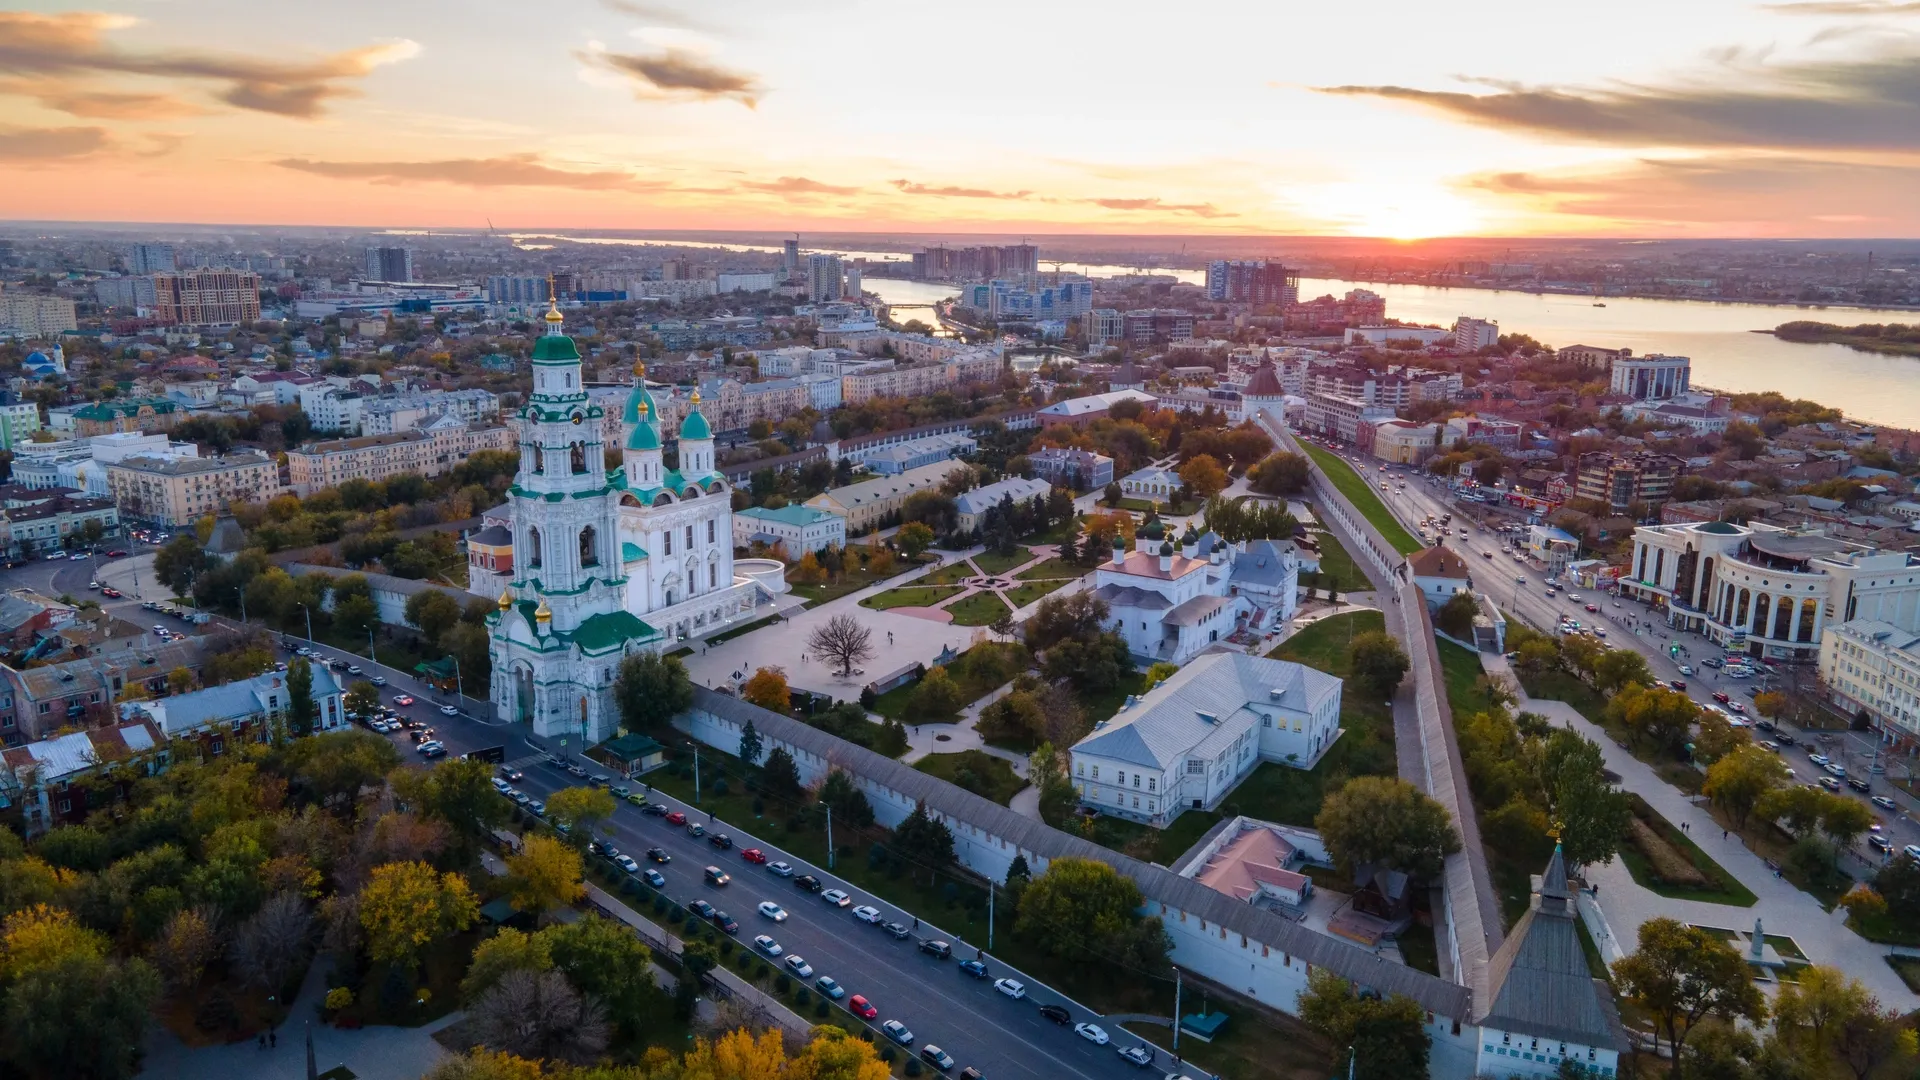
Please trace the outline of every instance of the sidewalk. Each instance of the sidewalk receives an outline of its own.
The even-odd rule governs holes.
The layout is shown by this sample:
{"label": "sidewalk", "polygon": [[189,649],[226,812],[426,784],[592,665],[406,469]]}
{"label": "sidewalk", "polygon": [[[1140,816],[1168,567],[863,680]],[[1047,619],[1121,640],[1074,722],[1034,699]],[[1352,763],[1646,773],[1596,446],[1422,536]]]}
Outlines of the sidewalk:
{"label": "sidewalk", "polygon": [[1867,941],[1845,926],[1845,909],[1824,910],[1817,900],[1775,874],[1735,836],[1727,836],[1705,808],[1660,778],[1653,770],[1564,702],[1528,697],[1502,656],[1482,653],[1482,665],[1488,676],[1504,678],[1518,693],[1517,709],[1546,715],[1555,725],[1569,727],[1601,746],[1606,768],[1621,777],[1620,787],[1636,793],[1677,827],[1684,825],[1690,838],[1759,899],[1752,907],[1738,907],[1664,897],[1636,883],[1620,859],[1586,869],[1586,880],[1599,886],[1598,905],[1623,949],[1633,949],[1641,924],[1662,915],[1694,924],[1749,931],[1758,917],[1768,933],[1789,935],[1813,963],[1835,967],[1858,979],[1885,1004],[1905,1012],[1920,1006],[1920,1000],[1884,960],[1890,948]]}

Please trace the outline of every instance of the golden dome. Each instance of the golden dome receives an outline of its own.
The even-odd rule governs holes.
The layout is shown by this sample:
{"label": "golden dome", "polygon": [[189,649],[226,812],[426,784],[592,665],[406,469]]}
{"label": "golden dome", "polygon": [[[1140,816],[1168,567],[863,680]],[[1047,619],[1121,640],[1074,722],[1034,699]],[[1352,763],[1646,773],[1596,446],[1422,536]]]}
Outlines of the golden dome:
{"label": "golden dome", "polygon": [[700,394],[697,386],[692,392],[689,400],[691,405],[698,406],[701,402]]}
{"label": "golden dome", "polygon": [[636,380],[644,380],[646,372],[645,364],[643,359],[636,359],[633,370]]}
{"label": "golden dome", "polygon": [[650,411],[646,402],[642,401],[637,406],[637,412],[640,423],[647,423]]}
{"label": "golden dome", "polygon": [[544,317],[546,322],[553,325],[557,325],[564,322],[564,315],[557,310],[557,300],[550,299],[550,308]]}
{"label": "golden dome", "polygon": [[510,590],[504,589],[498,600],[498,607],[503,611],[508,610],[512,604],[512,598]]}
{"label": "golden dome", "polygon": [[543,598],[536,610],[535,615],[536,621],[543,624],[551,622],[552,616],[552,612]]}

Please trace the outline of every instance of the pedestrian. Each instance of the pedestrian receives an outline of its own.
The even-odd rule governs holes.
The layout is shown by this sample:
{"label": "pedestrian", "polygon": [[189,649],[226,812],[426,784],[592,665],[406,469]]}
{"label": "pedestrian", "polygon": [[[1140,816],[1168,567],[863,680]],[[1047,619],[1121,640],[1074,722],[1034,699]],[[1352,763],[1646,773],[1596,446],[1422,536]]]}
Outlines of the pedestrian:
{"label": "pedestrian", "polygon": [[1723,828],[1723,841],[1729,839],[1729,831]]}
{"label": "pedestrian", "polygon": [[268,1036],[270,1048],[277,1049],[277,1031],[270,1031]]}
{"label": "pedestrian", "polygon": [[258,1048],[262,1050],[266,1049],[267,1045],[266,1035],[262,1032],[258,1037]]}
{"label": "pedestrian", "polygon": [[913,920],[913,928],[916,932],[919,928],[919,921],[916,916]]}

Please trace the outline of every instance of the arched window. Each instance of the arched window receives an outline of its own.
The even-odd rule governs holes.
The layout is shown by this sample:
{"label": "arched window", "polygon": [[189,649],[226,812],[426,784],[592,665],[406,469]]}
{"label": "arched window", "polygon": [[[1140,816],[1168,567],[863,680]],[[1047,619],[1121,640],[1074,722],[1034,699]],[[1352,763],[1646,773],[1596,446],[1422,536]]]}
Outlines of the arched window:
{"label": "arched window", "polygon": [[1756,635],[1766,636],[1772,599],[1769,594],[1761,593],[1755,598],[1754,629]]}
{"label": "arched window", "polygon": [[1797,642],[1809,643],[1813,640],[1814,628],[1819,604],[1812,598],[1805,598],[1801,601],[1800,622],[1797,634]]}
{"label": "arched window", "polygon": [[1748,618],[1751,593],[1746,587],[1739,590],[1736,606],[1734,623],[1737,628],[1744,628]]}
{"label": "arched window", "polygon": [[529,551],[527,564],[529,568],[536,569],[542,567],[542,546],[540,532],[536,527],[529,527]]}
{"label": "arched window", "polygon": [[576,442],[569,446],[571,472],[576,475],[587,473],[587,464],[584,443]]}
{"label": "arched window", "polygon": [[1777,601],[1773,632],[1769,636],[1778,640],[1787,640],[1791,631],[1791,622],[1794,603],[1792,597],[1782,597]]}
{"label": "arched window", "polygon": [[579,543],[580,563],[581,567],[593,567],[599,564],[597,544],[597,532],[593,526],[589,525],[582,529],[579,535]]}
{"label": "arched window", "polygon": [[709,570],[709,584],[710,588],[717,588],[717,563],[710,563],[708,568]]}

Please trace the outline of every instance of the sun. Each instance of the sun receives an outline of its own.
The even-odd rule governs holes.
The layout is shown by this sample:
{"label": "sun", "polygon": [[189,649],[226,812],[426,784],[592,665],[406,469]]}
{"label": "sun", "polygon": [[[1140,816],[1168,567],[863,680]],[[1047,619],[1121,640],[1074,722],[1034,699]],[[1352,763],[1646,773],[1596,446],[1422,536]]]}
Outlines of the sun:
{"label": "sun", "polygon": [[1355,182],[1328,184],[1301,201],[1304,210],[1338,224],[1338,231],[1347,235],[1409,241],[1437,237],[1471,235],[1481,232],[1487,223],[1481,208],[1444,187],[1429,187],[1416,182],[1402,183]]}

